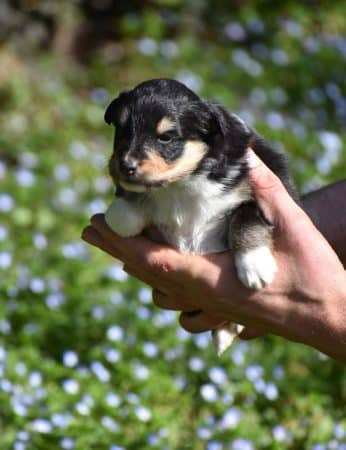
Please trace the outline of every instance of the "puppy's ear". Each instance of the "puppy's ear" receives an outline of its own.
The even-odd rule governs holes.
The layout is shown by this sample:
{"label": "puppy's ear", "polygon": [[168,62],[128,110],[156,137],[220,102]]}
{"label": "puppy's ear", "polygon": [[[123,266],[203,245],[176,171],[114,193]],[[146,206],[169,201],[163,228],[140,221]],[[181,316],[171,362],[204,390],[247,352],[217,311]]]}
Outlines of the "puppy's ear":
{"label": "puppy's ear", "polygon": [[129,110],[127,106],[129,98],[129,92],[123,92],[115,99],[109,104],[105,112],[104,117],[105,122],[110,125],[111,124],[118,125],[126,122],[129,112]]}
{"label": "puppy's ear", "polygon": [[234,114],[229,112],[219,104],[215,102],[205,102],[208,108],[212,118],[212,127],[215,134],[220,134],[225,138],[236,133],[240,135],[251,135],[251,130],[241,118]]}

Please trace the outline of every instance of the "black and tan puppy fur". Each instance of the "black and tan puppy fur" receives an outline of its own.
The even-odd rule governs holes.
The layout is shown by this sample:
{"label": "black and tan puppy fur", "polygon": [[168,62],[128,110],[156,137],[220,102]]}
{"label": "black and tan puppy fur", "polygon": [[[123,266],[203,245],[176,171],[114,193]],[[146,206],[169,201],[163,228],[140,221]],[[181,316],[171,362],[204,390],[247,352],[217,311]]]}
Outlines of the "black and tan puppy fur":
{"label": "black and tan puppy fur", "polygon": [[[115,126],[114,150],[109,163],[109,170],[116,186],[116,198],[106,214],[106,221],[113,230],[123,236],[130,236],[138,234],[149,225],[157,225],[167,242],[184,252],[201,253],[220,252],[232,247],[239,279],[249,288],[259,289],[272,281],[276,271],[276,264],[271,252],[272,227],[266,220],[256,205],[248,180],[245,152],[249,146],[278,175],[291,195],[295,195],[289,174],[285,155],[267,143],[234,114],[229,113],[219,104],[203,100],[181,83],[170,79],[156,79],[141,83],[131,91],[122,93],[107,107],[104,121]],[[232,335],[228,341],[217,345],[220,353],[231,343]],[[219,341],[224,332],[234,334],[233,327],[219,331]]]}

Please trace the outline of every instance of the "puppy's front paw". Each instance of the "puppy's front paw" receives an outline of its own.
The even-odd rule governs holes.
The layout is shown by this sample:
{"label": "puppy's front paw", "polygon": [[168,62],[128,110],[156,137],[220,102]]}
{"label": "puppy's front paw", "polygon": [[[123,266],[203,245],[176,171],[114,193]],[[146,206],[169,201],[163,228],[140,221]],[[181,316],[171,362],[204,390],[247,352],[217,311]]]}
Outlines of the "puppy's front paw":
{"label": "puppy's front paw", "polygon": [[108,209],[105,214],[105,220],[108,226],[114,231],[118,234],[123,237],[127,237],[134,236],[140,234],[145,227],[146,223],[145,217],[143,213],[140,209],[135,207],[124,199],[120,198],[119,199],[115,199]]}
{"label": "puppy's front paw", "polygon": [[262,246],[243,252],[237,252],[235,255],[235,263],[238,276],[244,285],[252,289],[260,289],[269,284],[273,281],[277,269],[277,265],[269,247]]}

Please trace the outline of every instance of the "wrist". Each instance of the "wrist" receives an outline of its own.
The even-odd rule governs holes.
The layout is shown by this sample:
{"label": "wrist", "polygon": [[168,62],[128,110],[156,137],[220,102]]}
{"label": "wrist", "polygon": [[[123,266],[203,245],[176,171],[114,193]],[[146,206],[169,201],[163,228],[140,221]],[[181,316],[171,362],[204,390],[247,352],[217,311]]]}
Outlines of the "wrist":
{"label": "wrist", "polygon": [[314,342],[313,346],[320,351],[333,358],[342,362],[346,363],[346,272],[344,272],[343,279],[336,284],[338,288],[337,292],[333,292],[329,297],[323,299],[324,306],[321,310],[320,316],[320,331],[314,338]]}
{"label": "wrist", "polygon": [[301,199],[302,206],[314,224],[329,242],[345,267],[346,267],[346,247],[345,243],[346,239],[346,180],[331,184],[315,191],[303,195]]}

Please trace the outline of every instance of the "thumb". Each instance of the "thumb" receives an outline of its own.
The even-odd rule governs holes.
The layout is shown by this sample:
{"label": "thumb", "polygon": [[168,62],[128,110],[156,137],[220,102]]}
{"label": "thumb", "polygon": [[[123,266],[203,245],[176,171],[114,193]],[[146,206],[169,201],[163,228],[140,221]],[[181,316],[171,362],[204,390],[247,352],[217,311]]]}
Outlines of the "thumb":
{"label": "thumb", "polygon": [[288,216],[292,216],[292,213],[296,212],[298,207],[285,188],[278,176],[272,172],[256,154],[251,148],[248,148],[246,153],[248,172],[251,187],[258,205],[265,217],[270,223],[275,224],[282,221],[280,219]]}

